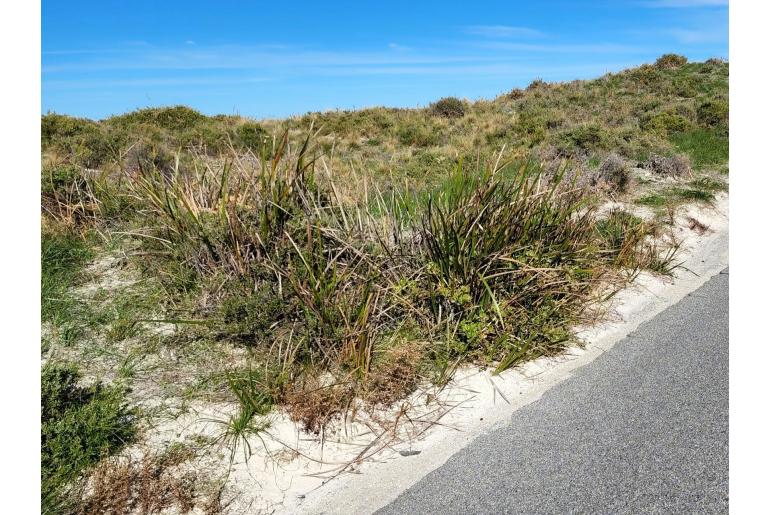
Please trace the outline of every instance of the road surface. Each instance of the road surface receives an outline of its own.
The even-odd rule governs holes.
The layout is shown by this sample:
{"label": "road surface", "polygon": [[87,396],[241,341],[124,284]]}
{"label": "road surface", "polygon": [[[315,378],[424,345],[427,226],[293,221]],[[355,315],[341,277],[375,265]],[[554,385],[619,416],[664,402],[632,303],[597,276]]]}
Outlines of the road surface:
{"label": "road surface", "polygon": [[477,439],[378,512],[382,514],[459,513],[726,513],[728,509],[728,273],[727,269],[679,302],[644,324],[604,354],[549,391],[541,399],[515,412],[508,424]]}

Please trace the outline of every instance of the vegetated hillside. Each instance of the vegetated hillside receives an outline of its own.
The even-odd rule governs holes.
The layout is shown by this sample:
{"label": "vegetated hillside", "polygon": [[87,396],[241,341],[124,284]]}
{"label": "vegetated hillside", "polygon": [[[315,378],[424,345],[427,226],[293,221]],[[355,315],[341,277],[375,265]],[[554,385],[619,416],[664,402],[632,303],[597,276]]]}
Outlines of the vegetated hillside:
{"label": "vegetated hillside", "polygon": [[446,98],[424,109],[371,108],[362,110],[313,113],[284,120],[257,121],[235,116],[206,116],[186,107],[144,109],[97,122],[54,114],[42,117],[42,142],[45,155],[53,161],[64,160],[92,168],[111,168],[118,161],[130,166],[150,153],[159,164],[171,165],[175,151],[193,148],[212,157],[227,152],[231,143],[237,150],[251,149],[258,154],[287,128],[292,136],[302,137],[311,125],[322,130],[317,142],[330,154],[336,171],[353,166],[373,177],[413,178],[423,182],[451,169],[460,157],[469,162],[498,153],[504,145],[508,156],[535,155],[543,159],[570,158],[588,169],[596,169],[604,156],[613,151],[634,164],[643,162],[653,153],[667,156],[677,153],[688,154],[696,168],[719,168],[727,162],[728,63],[718,60],[683,64],[673,58],[591,80],[549,84],[536,79],[525,89],[515,89],[492,100],[469,102]]}
{"label": "vegetated hillside", "polygon": [[[44,378],[67,376],[69,390],[60,392],[50,380],[42,402],[57,404],[44,421],[43,458],[46,509],[65,512],[69,502],[96,514],[108,505],[128,509],[150,494],[139,490],[116,500],[109,492],[151,487],[129,479],[157,468],[151,488],[179,491],[180,485],[169,483],[174,467],[206,450],[206,445],[175,453],[171,466],[165,449],[133,468],[101,460],[150,428],[156,412],[142,407],[147,400],[183,410],[186,402],[232,401],[238,408],[214,441],[234,446],[265,429],[264,415],[278,405],[308,431],[317,433],[342,413],[387,406],[405,397],[419,384],[444,384],[460,364],[474,362],[500,371],[537,356],[558,353],[571,342],[573,324],[592,320],[602,297],[643,270],[668,275],[677,265],[672,212],[680,202],[708,201],[727,184],[728,64],[717,59],[695,64],[670,54],[650,64],[590,81],[550,84],[539,81],[486,102],[443,98],[425,109],[384,109],[310,114],[285,120],[259,122],[231,116],[207,117],[185,107],[145,109],[97,122],[48,113],[42,119],[42,303]],[[72,400],[80,373],[112,383]],[[164,507],[211,504],[187,488],[181,497],[165,494]],[[105,412],[113,426],[106,435],[92,432],[93,412]],[[635,202],[652,208],[652,217],[642,219],[627,207]],[[597,209],[609,199],[625,201],[627,208]],[[96,488],[76,489],[95,469]]]}

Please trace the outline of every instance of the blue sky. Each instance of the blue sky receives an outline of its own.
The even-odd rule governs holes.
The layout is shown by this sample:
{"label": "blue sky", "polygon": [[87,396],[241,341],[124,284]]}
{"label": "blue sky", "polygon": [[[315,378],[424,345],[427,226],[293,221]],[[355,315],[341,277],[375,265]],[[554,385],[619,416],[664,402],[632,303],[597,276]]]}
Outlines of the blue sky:
{"label": "blue sky", "polygon": [[682,53],[693,60],[728,56],[728,8],[725,0],[553,1],[347,1],[305,2],[130,0],[42,0],[42,110],[99,118],[146,106],[186,104],[208,114],[239,114],[259,118],[284,116],[314,111],[375,106],[419,106],[448,95],[473,99],[491,97],[539,77],[549,81],[588,78],[651,61],[664,52]]}

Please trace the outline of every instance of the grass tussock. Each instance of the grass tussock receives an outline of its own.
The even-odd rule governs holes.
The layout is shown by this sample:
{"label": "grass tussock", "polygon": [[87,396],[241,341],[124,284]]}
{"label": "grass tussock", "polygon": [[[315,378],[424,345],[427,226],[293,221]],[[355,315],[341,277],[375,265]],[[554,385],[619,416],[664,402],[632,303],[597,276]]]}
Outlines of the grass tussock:
{"label": "grass tussock", "polygon": [[[563,168],[545,175],[540,165],[527,161],[481,164],[474,169],[461,164],[437,187],[420,195],[409,190],[357,201],[342,197],[331,173],[318,173],[325,160],[309,136],[293,147],[286,133],[271,151],[273,157],[245,159],[235,155],[217,169],[211,166],[172,170],[142,169],[124,176],[120,185],[134,204],[129,222],[134,225],[144,273],[168,284],[168,290],[187,311],[179,317],[195,323],[190,335],[205,333],[249,347],[259,356],[265,371],[258,382],[229,381],[243,409],[230,423],[226,438],[237,440],[272,403],[314,406],[312,416],[295,411],[309,429],[318,430],[327,419],[354,396],[365,395],[373,369],[383,383],[385,361],[402,367],[389,351],[392,341],[430,341],[431,345],[422,346],[415,370],[442,381],[458,362],[495,363],[500,371],[525,358],[559,352],[570,338],[569,326],[584,316],[597,285],[609,267],[622,263],[608,259],[604,239],[597,238],[592,197],[573,180],[566,180]],[[325,372],[335,379],[327,384],[316,379]],[[191,280],[192,288],[173,288]],[[393,371],[394,381],[404,373]]]}
{"label": "grass tussock", "polygon": [[82,237],[64,232],[45,232],[41,240],[41,318],[43,322],[49,322],[60,328],[67,324],[70,311],[77,302],[70,293],[70,289],[77,284],[81,270],[93,257],[93,252],[89,244]]}

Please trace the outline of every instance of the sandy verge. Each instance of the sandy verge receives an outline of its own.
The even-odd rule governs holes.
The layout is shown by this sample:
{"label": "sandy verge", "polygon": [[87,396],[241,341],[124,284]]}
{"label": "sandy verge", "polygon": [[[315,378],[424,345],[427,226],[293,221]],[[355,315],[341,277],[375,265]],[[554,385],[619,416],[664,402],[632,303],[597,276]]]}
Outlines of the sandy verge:
{"label": "sandy verge", "polygon": [[[676,271],[674,279],[665,279],[642,273],[631,286],[614,297],[609,321],[595,327],[579,330],[578,335],[585,343],[585,348],[574,348],[558,358],[540,358],[494,377],[489,371],[467,366],[457,372],[448,386],[439,392],[434,389],[420,390],[387,412],[375,415],[357,412],[331,427],[322,435],[307,434],[280,412],[270,415],[268,429],[238,444],[231,469],[228,445],[216,446],[196,464],[214,473],[230,468],[224,496],[230,513],[370,513],[385,505],[478,436],[506,422],[513,411],[538,399],[544,392],[570,375],[572,371],[590,362],[645,321],[679,300],[728,265],[728,195],[720,194],[712,208],[691,206],[677,214],[677,235],[683,242],[680,258],[685,267]],[[225,421],[236,411],[232,404],[192,403],[184,414],[162,423],[148,432],[146,441],[131,452],[161,448],[173,442],[204,436],[214,439],[223,434]],[[248,446],[253,451],[249,459],[244,452]],[[693,227],[692,218],[700,222]]]}

